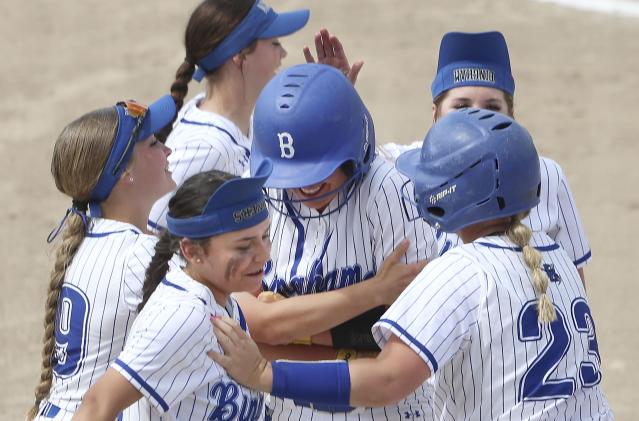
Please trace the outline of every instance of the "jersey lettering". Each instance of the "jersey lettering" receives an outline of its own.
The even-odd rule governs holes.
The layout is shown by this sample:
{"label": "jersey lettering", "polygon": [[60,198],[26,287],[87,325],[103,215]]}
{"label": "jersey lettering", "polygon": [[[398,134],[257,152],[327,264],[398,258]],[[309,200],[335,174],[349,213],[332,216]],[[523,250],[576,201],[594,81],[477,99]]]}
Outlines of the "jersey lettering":
{"label": "jersey lettering", "polygon": [[241,396],[242,403],[239,409],[237,400],[239,394],[239,387],[234,383],[217,382],[210,390],[210,398],[216,403],[215,408],[208,418],[209,421],[229,421],[236,418],[240,421],[251,421],[259,419],[262,410],[263,402],[263,398],[261,394],[258,398],[252,398],[243,394]]}
{"label": "jersey lettering", "polygon": [[287,132],[283,132],[277,134],[279,140],[279,144],[281,152],[281,158],[290,159],[294,157],[295,151],[293,145],[293,139],[291,135]]}
{"label": "jersey lettering", "polygon": [[358,264],[338,268],[329,272],[325,276],[322,262],[317,258],[311,266],[309,273],[305,276],[301,275],[297,275],[291,278],[289,283],[287,284],[284,278],[276,276],[272,281],[268,290],[274,291],[285,296],[301,295],[328,291],[349,286],[371,278],[375,275],[375,271],[371,270],[362,276],[362,267]]}

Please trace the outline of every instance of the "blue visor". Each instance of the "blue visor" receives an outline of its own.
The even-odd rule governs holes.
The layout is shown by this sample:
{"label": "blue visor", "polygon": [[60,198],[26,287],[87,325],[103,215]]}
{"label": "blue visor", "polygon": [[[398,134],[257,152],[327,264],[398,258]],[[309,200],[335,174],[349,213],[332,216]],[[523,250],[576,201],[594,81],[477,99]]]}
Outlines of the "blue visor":
{"label": "blue visor", "polygon": [[220,44],[206,56],[197,62],[197,69],[192,78],[199,82],[207,73],[215,70],[221,66],[229,59],[246,47],[256,39],[268,39],[288,35],[304,27],[309,18],[310,12],[306,9],[278,14],[269,6],[265,4],[261,0],[257,0],[246,16]]}
{"label": "blue visor", "polygon": [[501,33],[496,31],[473,33],[450,32],[445,34],[442,39],[440,47],[437,73],[431,85],[432,96],[433,100],[440,96],[444,91],[463,86],[483,86],[495,88],[514,95],[515,83],[512,76],[508,50],[505,39]]}
{"label": "blue visor", "polygon": [[132,101],[117,103],[116,108],[118,116],[118,123],[116,135],[107,159],[106,163],[94,188],[90,194],[90,206],[92,216],[100,216],[98,204],[107,198],[123,172],[131,158],[135,144],[158,132],[172,122],[176,112],[175,102],[170,95],[165,95],[149,106]]}
{"label": "blue visor", "polygon": [[255,226],[268,218],[268,208],[262,188],[272,170],[272,163],[268,160],[264,160],[253,177],[245,178],[235,178],[227,181],[215,191],[209,199],[201,215],[188,218],[175,218],[167,214],[167,229],[172,235],[194,239],[206,238],[223,233],[241,230]]}

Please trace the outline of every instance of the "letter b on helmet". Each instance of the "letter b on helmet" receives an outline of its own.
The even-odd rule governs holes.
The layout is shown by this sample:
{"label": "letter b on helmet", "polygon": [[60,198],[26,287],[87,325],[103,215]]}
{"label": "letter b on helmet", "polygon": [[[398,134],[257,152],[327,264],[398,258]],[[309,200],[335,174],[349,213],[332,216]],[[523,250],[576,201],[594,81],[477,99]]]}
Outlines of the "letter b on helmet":
{"label": "letter b on helmet", "polygon": [[293,146],[293,139],[290,133],[286,132],[276,133],[279,140],[279,145],[281,153],[280,157],[282,158],[289,159],[294,158],[295,150]]}

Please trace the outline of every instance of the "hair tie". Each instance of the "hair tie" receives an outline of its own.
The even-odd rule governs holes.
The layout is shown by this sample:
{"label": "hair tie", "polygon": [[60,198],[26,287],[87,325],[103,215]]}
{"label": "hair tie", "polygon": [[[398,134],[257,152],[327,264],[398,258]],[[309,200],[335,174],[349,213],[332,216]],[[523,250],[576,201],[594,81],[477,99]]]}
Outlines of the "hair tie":
{"label": "hair tie", "polygon": [[74,200],[76,199],[72,200],[72,208],[78,210],[78,211],[86,213],[88,209],[89,202],[88,201],[78,200]]}
{"label": "hair tie", "polygon": [[82,220],[86,232],[88,225],[86,210],[88,207],[88,202],[72,200],[72,207],[68,208],[64,216],[57,227],[48,234],[47,239],[47,243],[51,243],[57,237],[65,223],[68,217],[71,213],[78,215]]}

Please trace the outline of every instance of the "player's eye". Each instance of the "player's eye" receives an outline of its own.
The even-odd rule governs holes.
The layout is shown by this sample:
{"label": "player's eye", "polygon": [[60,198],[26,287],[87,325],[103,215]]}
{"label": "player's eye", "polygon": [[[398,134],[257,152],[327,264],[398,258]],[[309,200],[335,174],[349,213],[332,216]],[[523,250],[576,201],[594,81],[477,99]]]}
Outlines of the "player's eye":
{"label": "player's eye", "polygon": [[273,40],[272,43],[273,46],[280,47],[282,45],[280,41],[278,40]]}

